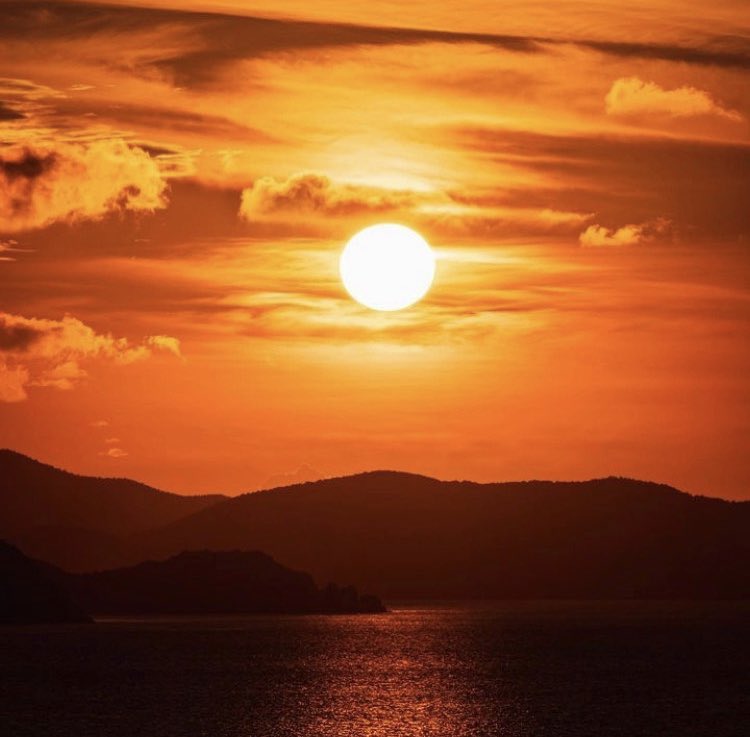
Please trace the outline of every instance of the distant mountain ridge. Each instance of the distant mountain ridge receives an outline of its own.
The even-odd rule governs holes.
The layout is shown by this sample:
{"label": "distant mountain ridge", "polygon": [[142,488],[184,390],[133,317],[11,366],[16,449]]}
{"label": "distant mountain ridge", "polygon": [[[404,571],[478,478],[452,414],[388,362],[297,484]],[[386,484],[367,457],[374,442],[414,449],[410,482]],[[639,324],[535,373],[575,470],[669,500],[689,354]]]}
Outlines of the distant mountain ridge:
{"label": "distant mountain ridge", "polygon": [[[89,538],[102,537],[88,552],[82,550],[74,570],[93,570],[175,555],[185,550],[263,550],[284,565],[310,572],[317,581],[350,581],[361,590],[375,591],[387,598],[750,598],[750,503],[692,496],[665,485],[620,478],[575,482],[536,481],[489,484],[438,481],[420,475],[380,471],[251,493],[232,498],[212,497],[199,508],[185,513],[185,508],[163,523],[118,534],[115,546],[100,528],[89,529]],[[57,553],[47,537],[47,547],[57,558],[34,554],[62,566],[64,548]],[[0,509],[0,535],[5,534],[5,513]]]}
{"label": "distant mountain ridge", "polygon": [[578,482],[526,482],[499,484],[441,482],[425,477],[394,472],[374,472],[236,497],[147,534],[149,548],[164,554],[188,547],[222,548],[252,544],[294,567],[303,567],[317,577],[348,581],[389,598],[743,598],[750,595],[750,504],[690,496],[668,486],[617,478]]}

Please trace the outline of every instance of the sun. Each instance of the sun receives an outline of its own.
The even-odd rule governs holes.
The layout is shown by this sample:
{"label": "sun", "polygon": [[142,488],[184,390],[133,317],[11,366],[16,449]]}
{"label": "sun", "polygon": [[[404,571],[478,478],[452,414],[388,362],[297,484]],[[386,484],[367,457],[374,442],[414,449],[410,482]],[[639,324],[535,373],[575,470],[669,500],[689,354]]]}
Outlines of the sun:
{"label": "sun", "polygon": [[435,272],[435,257],[428,243],[415,231],[402,225],[389,223],[370,226],[356,233],[345,246],[340,259],[340,273],[345,288],[356,301],[369,308],[382,311],[394,311],[408,307],[423,298],[431,286]]}

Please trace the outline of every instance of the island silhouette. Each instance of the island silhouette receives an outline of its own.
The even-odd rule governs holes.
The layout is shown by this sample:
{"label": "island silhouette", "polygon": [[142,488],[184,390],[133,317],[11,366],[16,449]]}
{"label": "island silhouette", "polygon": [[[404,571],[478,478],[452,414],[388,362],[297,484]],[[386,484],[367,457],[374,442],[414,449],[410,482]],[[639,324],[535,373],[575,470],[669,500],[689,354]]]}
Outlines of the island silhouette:
{"label": "island silhouette", "polygon": [[92,621],[69,592],[65,582],[65,574],[51,566],[29,558],[12,545],[0,540],[0,624],[40,624],[63,623],[84,623]]}
{"label": "island silhouette", "polygon": [[82,623],[91,621],[91,615],[208,615],[279,614],[352,614],[385,612],[385,607],[376,596],[359,594],[354,587],[329,583],[320,590],[309,574],[288,569],[261,552],[230,552],[188,551],[163,561],[148,561],[131,567],[87,574],[72,574],[45,563],[31,559],[6,542],[0,540],[0,583],[3,594],[0,601],[0,624]]}

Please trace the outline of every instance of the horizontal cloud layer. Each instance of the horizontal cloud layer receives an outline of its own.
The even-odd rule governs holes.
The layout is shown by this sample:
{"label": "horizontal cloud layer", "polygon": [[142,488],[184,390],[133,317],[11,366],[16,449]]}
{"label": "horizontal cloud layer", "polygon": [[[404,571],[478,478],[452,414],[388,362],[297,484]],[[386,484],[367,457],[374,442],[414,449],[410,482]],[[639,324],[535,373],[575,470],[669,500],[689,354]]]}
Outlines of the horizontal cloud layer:
{"label": "horizontal cloud layer", "polygon": [[686,63],[743,68],[750,68],[750,50],[744,39],[722,35],[702,38],[690,45],[644,41],[633,42],[615,38],[588,38],[566,34],[560,36],[494,33],[483,32],[487,23],[477,23],[478,32],[462,31],[449,28],[392,27],[372,25],[269,18],[190,10],[137,7],[108,7],[94,2],[21,2],[12,0],[4,4],[4,22],[0,38],[89,38],[94,34],[117,34],[118,44],[123,45],[124,35],[168,29],[170,42],[164,48],[137,54],[137,62],[168,72],[181,85],[206,83],[221,66],[244,59],[299,50],[363,46],[410,45],[438,42],[452,44],[480,44],[513,52],[544,53],[554,46],[569,45],[617,57],[667,60]]}
{"label": "horizontal cloud layer", "polygon": [[240,216],[250,221],[256,217],[281,212],[299,212],[344,215],[372,212],[385,212],[414,206],[419,199],[415,194],[407,191],[395,191],[344,184],[336,184],[326,176],[314,173],[300,173],[283,180],[266,177],[256,180],[251,187],[244,189],[241,196]]}
{"label": "horizontal cloud layer", "polygon": [[250,222],[278,217],[283,224],[290,214],[346,218],[372,214],[398,213],[398,217],[407,219],[413,226],[427,228],[434,234],[484,237],[502,233],[536,233],[577,228],[591,218],[591,214],[572,211],[560,211],[550,208],[520,207],[502,207],[470,192],[457,193],[401,190],[395,190],[334,182],[327,176],[317,173],[299,173],[284,179],[265,177],[256,180],[252,186],[243,190],[241,196],[240,217]]}

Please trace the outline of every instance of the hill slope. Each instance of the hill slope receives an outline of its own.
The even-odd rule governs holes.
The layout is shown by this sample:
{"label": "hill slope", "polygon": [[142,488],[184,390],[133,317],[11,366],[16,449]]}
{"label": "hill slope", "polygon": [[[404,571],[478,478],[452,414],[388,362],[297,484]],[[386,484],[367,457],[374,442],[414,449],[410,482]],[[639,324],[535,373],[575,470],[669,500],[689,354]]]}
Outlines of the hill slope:
{"label": "hill slope", "polygon": [[183,553],[161,562],[149,561],[132,567],[87,574],[74,574],[67,577],[68,586],[78,600],[92,613],[127,614],[218,614],[281,613],[356,613],[385,611],[375,596],[361,596],[351,587],[340,588],[332,584],[319,591],[310,575],[286,568],[261,552],[222,552],[198,551]]}
{"label": "hill slope", "polygon": [[162,555],[185,549],[263,549],[287,565],[311,571],[318,580],[346,580],[387,597],[580,598],[750,597],[750,505],[687,495],[667,486],[616,478],[571,483],[537,482],[494,484],[446,482],[395,472],[375,472],[245,495],[224,501],[143,537],[145,548]]}
{"label": "hill slope", "polygon": [[18,549],[0,540],[0,624],[39,624],[89,622],[89,618],[70,596],[66,586],[61,582],[59,572],[50,566],[31,559],[22,554]]}
{"label": "hill slope", "polygon": [[[93,571],[171,556],[186,550],[243,551],[263,550],[285,565],[310,572],[318,582],[351,581],[362,590],[373,590],[388,598],[750,598],[750,502],[732,502],[688,495],[663,485],[618,478],[576,482],[473,483],[441,481],[405,473],[374,472],[253,493],[235,497],[182,497],[157,491],[131,481],[77,477],[7,452],[0,454],[0,531],[28,553],[70,570]],[[10,467],[14,475],[2,475]]]}
{"label": "hill slope", "polygon": [[39,462],[11,450],[0,450],[0,536],[18,545],[28,554],[71,570],[88,567],[93,563],[103,568],[140,557],[124,539],[136,533],[168,524],[212,505],[225,498],[218,495],[189,497],[160,491],[130,480],[79,476]]}

